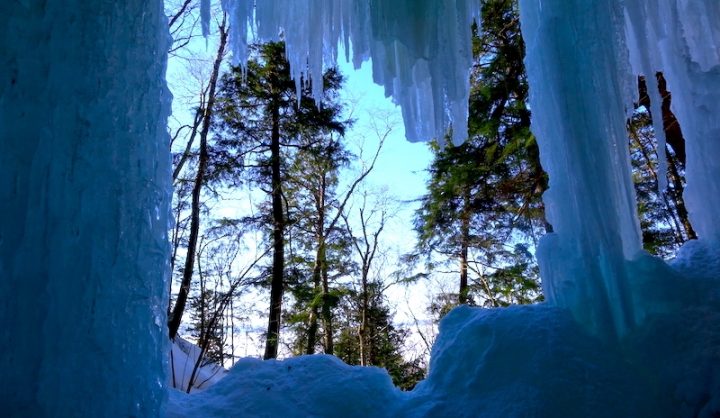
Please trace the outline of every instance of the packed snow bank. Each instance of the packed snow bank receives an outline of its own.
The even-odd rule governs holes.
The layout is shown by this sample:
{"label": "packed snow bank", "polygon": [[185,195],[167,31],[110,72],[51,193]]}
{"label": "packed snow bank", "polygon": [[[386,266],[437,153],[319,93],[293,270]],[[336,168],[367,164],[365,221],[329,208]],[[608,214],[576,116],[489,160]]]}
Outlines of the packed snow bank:
{"label": "packed snow bank", "polygon": [[589,333],[575,321],[570,311],[545,304],[495,309],[460,307],[449,313],[441,322],[439,336],[433,348],[428,378],[410,392],[402,392],[392,386],[390,378],[384,370],[349,366],[330,356],[308,356],[279,361],[242,360],[225,378],[206,391],[195,395],[171,393],[169,417],[367,417],[652,417],[656,418],[713,417],[720,415],[720,287],[717,282],[720,272],[702,265],[694,269],[687,267],[687,257],[697,245],[693,242],[678,261],[679,268],[671,268],[649,257],[637,261],[635,269],[656,278],[647,296],[656,302],[645,310],[644,322],[617,343],[610,343]]}

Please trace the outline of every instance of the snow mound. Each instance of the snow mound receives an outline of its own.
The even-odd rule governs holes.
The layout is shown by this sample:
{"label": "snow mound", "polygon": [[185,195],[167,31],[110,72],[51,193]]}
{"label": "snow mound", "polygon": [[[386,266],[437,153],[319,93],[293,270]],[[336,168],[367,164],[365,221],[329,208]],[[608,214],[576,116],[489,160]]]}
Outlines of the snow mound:
{"label": "snow mound", "polygon": [[200,354],[201,348],[181,337],[177,336],[173,342],[171,348],[169,382],[170,386],[179,389],[186,390],[192,377],[193,382],[192,386],[192,390],[202,390],[206,389],[222,379],[227,372],[221,365],[205,361],[197,361]]}
{"label": "snow mound", "polygon": [[[410,392],[400,392],[383,369],[347,366],[333,356],[307,356],[281,361],[242,360],[229,372],[227,377],[206,391],[195,395],[171,393],[169,417],[402,417],[629,417],[680,418],[720,416],[720,308],[717,282],[683,276],[665,265],[649,258],[635,261],[635,272],[657,277],[644,284],[663,288],[650,295],[656,303],[645,309],[644,321],[620,341],[610,342],[590,333],[574,319],[571,311],[543,304],[495,309],[459,307],[449,313],[441,322],[439,335],[433,349],[428,378]],[[675,304],[662,304],[664,296],[673,293],[682,301]],[[701,265],[699,274],[711,274]]]}
{"label": "snow mound", "polygon": [[453,416],[458,417],[610,417],[649,416],[641,413],[643,408],[631,381],[623,371],[630,368],[618,351],[584,332],[573,319],[569,311],[544,305],[486,309],[461,307],[454,310],[442,321],[440,336],[434,347],[428,379],[419,384],[406,408],[408,416],[417,417]]}
{"label": "snow mound", "polygon": [[231,370],[224,379],[204,392],[188,395],[171,390],[169,418],[178,417],[229,417],[233,416],[252,417],[371,417],[394,416],[395,409],[401,402],[402,393],[394,387],[388,374],[383,369],[371,367],[348,366],[334,356],[317,355],[297,357],[282,361],[272,360],[266,361],[250,358],[241,359]]}

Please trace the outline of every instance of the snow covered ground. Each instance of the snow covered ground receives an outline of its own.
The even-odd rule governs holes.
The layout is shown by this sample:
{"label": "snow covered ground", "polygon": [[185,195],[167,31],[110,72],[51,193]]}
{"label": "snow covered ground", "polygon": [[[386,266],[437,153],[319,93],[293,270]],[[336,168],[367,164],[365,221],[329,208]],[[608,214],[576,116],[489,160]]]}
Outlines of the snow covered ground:
{"label": "snow covered ground", "polygon": [[282,361],[241,360],[222,380],[204,392],[188,395],[171,390],[168,417],[384,417],[646,417],[663,418],[698,417],[711,418],[720,415],[720,289],[715,278],[720,276],[720,270],[707,268],[687,269],[685,263],[698,252],[686,252],[671,270],[649,260],[638,261],[638,269],[659,279],[647,291],[668,302],[661,313],[649,313],[642,325],[628,334],[617,344],[608,343],[587,333],[573,318],[569,311],[546,304],[495,309],[461,307],[454,310],[441,322],[440,333],[433,349],[429,377],[409,393],[395,389],[385,370],[345,365],[334,357],[322,355],[298,357]]}

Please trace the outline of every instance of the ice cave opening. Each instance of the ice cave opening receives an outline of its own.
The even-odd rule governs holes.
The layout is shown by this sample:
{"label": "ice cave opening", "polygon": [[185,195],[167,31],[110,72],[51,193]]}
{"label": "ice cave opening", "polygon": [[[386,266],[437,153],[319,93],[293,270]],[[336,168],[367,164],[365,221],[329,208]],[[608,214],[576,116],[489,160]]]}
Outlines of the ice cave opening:
{"label": "ice cave opening", "polygon": [[[164,306],[167,282],[170,165],[165,126],[171,98],[164,81],[168,32],[161,0],[110,2],[11,0],[0,5],[1,50],[0,85],[0,327],[3,415],[23,417],[282,416],[377,416],[720,417],[720,162],[720,5],[714,0],[520,0],[520,8],[533,113],[533,128],[551,184],[544,200],[555,232],[543,238],[538,254],[547,302],[539,305],[488,310],[459,307],[445,318],[432,354],[429,377],[410,392],[397,391],[381,369],[350,367],[329,356],[304,357],[282,361],[242,360],[223,381],[202,394],[187,396],[168,391]],[[462,141],[467,115],[470,22],[478,15],[480,0],[266,0],[222,0],[233,19],[233,54],[242,61],[247,31],[262,39],[274,38],[282,29],[296,73],[316,74],[337,57],[337,43],[351,44],[355,64],[372,56],[374,77],[401,106],[410,141],[440,136],[452,124],[454,141]],[[669,264],[642,252],[625,139],[632,77],[662,70],[674,94],[672,106],[687,135],[686,200],[700,239],[688,243]],[[210,8],[210,0],[201,0],[203,10]]]}

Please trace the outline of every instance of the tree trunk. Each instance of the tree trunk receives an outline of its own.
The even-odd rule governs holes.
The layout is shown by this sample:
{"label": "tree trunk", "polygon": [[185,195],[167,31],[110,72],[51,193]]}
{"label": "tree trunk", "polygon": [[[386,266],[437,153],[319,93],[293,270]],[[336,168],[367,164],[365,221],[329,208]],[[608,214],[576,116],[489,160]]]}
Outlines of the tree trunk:
{"label": "tree trunk", "polygon": [[[680,125],[671,109],[672,95],[668,90],[666,81],[662,72],[656,72],[658,91],[661,97],[661,111],[662,123],[667,143],[674,153],[674,158],[669,152],[665,152],[668,161],[669,179],[673,184],[673,191],[669,194],[675,207],[675,212],[683,227],[686,239],[696,239],[697,235],[690,221],[682,194],[684,189],[679,171],[685,167],[686,159],[685,141]],[[646,78],[641,76],[638,80],[639,96],[639,105],[646,107],[652,119],[653,115],[650,111],[650,98],[647,92]],[[666,175],[666,173],[658,173],[658,175]]]}
{"label": "tree trunk", "polygon": [[679,173],[678,165],[683,163],[668,153],[667,154],[669,173],[669,179],[673,185],[673,187],[670,193],[668,193],[673,201],[676,213],[685,232],[685,236],[686,240],[697,239],[697,235],[690,221],[688,211],[683,196],[683,189],[684,191],[683,181]]}
{"label": "tree trunk", "polygon": [[322,315],[324,331],[324,338],[325,354],[334,354],[334,348],[333,331],[331,297],[330,298],[327,264],[323,263],[321,271],[323,296]]}
{"label": "tree trunk", "polygon": [[[274,97],[271,106],[272,129],[271,136],[271,192],[273,223],[273,255],[270,302],[266,345],[264,359],[272,359],[277,357],[280,331],[280,322],[282,311],[282,302],[284,282],[284,246],[285,224],[282,199],[282,190],[280,144],[280,134],[279,130],[280,118],[278,104],[279,98]],[[276,89],[272,85],[271,90]]]}
{"label": "tree trunk", "polygon": [[216,89],[220,67],[224,53],[228,35],[226,28],[226,16],[224,16],[220,29],[220,42],[214,63],[213,70],[209,84],[207,105],[203,117],[203,124],[200,139],[200,149],[197,175],[196,176],[192,193],[190,234],[182,281],[176,302],[169,319],[168,326],[170,339],[174,338],[178,331],[186,305],[192,279],[200,224],[200,197],[209,158],[207,142],[213,108],[215,101]]}
{"label": "tree trunk", "polygon": [[458,298],[459,305],[468,303],[468,295],[469,291],[468,282],[468,253],[470,234],[470,215],[469,210],[470,198],[469,191],[465,190],[463,197],[463,212],[461,215],[461,240],[460,263],[460,278]]}
{"label": "tree trunk", "polygon": [[369,308],[369,304],[368,267],[368,262],[366,257],[363,257],[363,263],[361,275],[362,296],[361,319],[361,327],[359,332],[360,356],[361,365],[366,366],[372,364],[372,344],[368,343],[370,342],[368,333],[369,329],[369,320],[368,316]]}
{"label": "tree trunk", "polygon": [[[309,355],[315,353],[315,347],[317,340],[319,309],[316,299],[314,297],[311,303],[311,310],[307,335],[307,344],[305,353]],[[316,257],[312,275],[315,296],[321,292],[321,259],[323,258],[324,248],[324,243],[320,242],[316,252]]]}
{"label": "tree trunk", "polygon": [[[326,178],[324,173],[321,177],[319,188],[315,194],[315,205],[318,216],[315,228],[317,240],[317,246],[314,266],[312,276],[314,295],[318,295],[322,290],[322,272],[327,269],[326,240],[327,236],[325,228],[326,214],[326,209],[325,205],[326,199]],[[311,301],[311,311],[307,336],[307,341],[306,354],[314,354],[317,340],[319,309],[316,298]]]}

